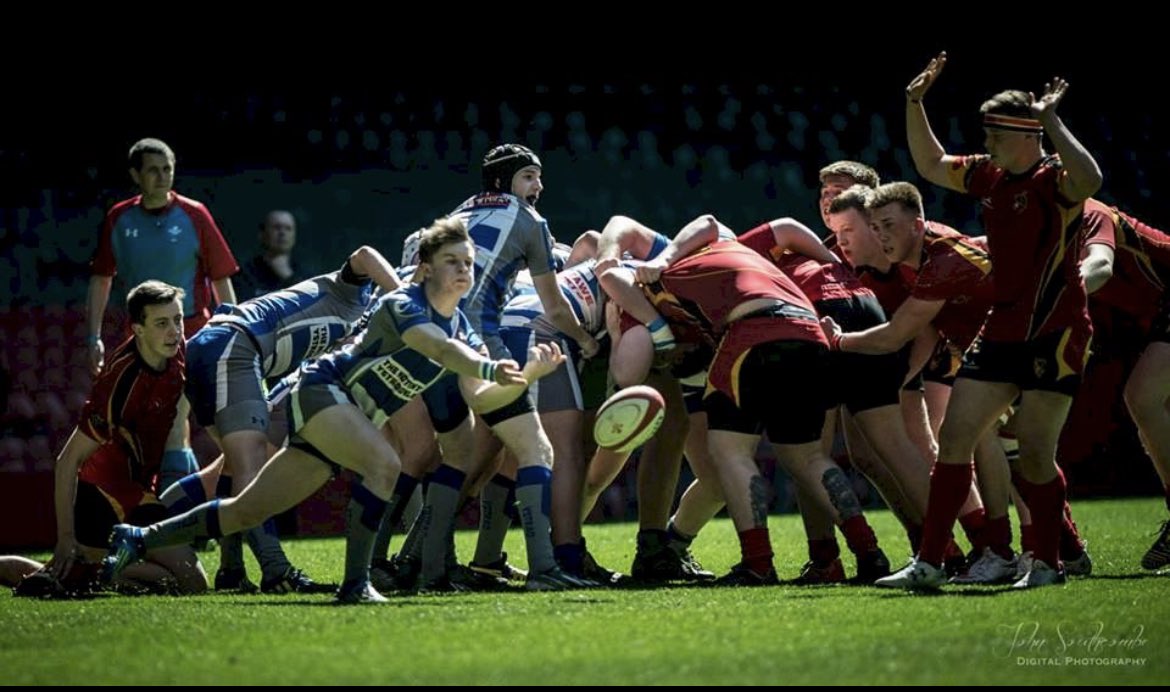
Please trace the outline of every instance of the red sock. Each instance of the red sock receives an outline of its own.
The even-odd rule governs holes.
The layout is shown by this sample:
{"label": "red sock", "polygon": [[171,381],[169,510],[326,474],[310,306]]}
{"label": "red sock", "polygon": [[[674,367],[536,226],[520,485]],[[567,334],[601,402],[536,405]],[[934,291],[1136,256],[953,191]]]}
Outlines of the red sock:
{"label": "red sock", "polygon": [[1059,566],[1061,535],[1066,488],[1063,477],[1059,475],[1050,481],[1042,484],[1034,484],[1022,479],[1017,487],[1032,515],[1035,544],[1033,551],[1035,559],[1041,560],[1054,569]]}
{"label": "red sock", "polygon": [[863,515],[857,515],[845,520],[841,526],[841,530],[845,537],[847,545],[854,555],[861,556],[877,550],[878,546],[876,537],[872,529]]}
{"label": "red sock", "polygon": [[968,496],[973,475],[972,465],[968,463],[960,464],[935,463],[931,476],[930,491],[927,513],[921,545],[918,558],[939,568],[943,563],[946,547],[951,540],[951,529],[954,524],[961,506]]}
{"label": "red sock", "polygon": [[831,562],[839,557],[840,553],[839,545],[835,537],[834,538],[816,539],[810,539],[808,542],[808,551],[809,559],[820,566]]}
{"label": "red sock", "polygon": [[742,561],[745,566],[760,575],[767,574],[772,568],[772,562],[773,552],[771,548],[768,528],[755,528],[747,530],[738,533],[741,546]]}
{"label": "red sock", "polygon": [[1036,538],[1033,524],[1020,525],[1021,543],[1021,552],[1035,552]]}
{"label": "red sock", "polygon": [[1071,509],[1066,500],[1064,507],[1060,536],[1060,555],[1063,560],[1074,560],[1081,557],[1085,552],[1084,542],[1080,537],[1077,527],[1071,516]]}
{"label": "red sock", "polygon": [[978,553],[982,553],[983,547],[987,545],[986,538],[982,535],[986,525],[986,511],[981,507],[959,517],[958,520],[974,550]]}
{"label": "red sock", "polygon": [[1011,544],[1011,527],[1009,518],[1005,515],[1001,517],[988,519],[983,534],[987,546],[995,553],[1005,559],[1010,559],[1014,553]]}

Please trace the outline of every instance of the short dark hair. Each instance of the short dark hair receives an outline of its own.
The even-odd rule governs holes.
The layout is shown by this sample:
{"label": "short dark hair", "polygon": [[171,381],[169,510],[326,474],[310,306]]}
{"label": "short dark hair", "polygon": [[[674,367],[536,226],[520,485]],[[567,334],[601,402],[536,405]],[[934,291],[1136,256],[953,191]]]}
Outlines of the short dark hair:
{"label": "short dark hair", "polygon": [[157,280],[148,280],[134,287],[127,296],[127,310],[133,324],[144,324],[146,317],[146,307],[152,305],[165,305],[177,300],[181,302],[185,296],[185,290]]}
{"label": "short dark hair", "polygon": [[445,217],[436,220],[431,226],[421,230],[418,248],[419,263],[428,263],[433,259],[434,255],[442,246],[452,243],[467,242],[471,240],[465,223],[462,219],[455,217]]}
{"label": "short dark hair", "polygon": [[867,201],[867,207],[871,210],[883,207],[893,203],[899,203],[907,210],[921,216],[923,212],[923,205],[921,193],[913,184],[906,182],[893,182],[878,187],[872,191]]}
{"label": "short dark hair", "polygon": [[155,154],[164,156],[173,164],[175,160],[175,156],[173,151],[166,143],[159,139],[153,138],[144,138],[135,143],[131,148],[129,152],[128,159],[129,166],[134,170],[141,170],[143,163],[144,154]]}
{"label": "short dark hair", "polygon": [[862,163],[848,160],[842,160],[831,163],[819,171],[819,181],[823,184],[828,176],[837,175],[849,177],[857,184],[873,188],[877,187],[880,183],[880,177],[874,169]]}
{"label": "short dark hair", "polygon": [[855,209],[864,215],[868,215],[867,203],[873,190],[869,187],[861,184],[856,184],[841,193],[830,202],[828,210],[830,214],[842,213],[850,209]]}
{"label": "short dark hair", "polygon": [[1005,90],[994,95],[980,106],[980,113],[984,115],[995,114],[1031,119],[1035,118],[1031,108],[1032,99],[1030,93],[1019,90]]}

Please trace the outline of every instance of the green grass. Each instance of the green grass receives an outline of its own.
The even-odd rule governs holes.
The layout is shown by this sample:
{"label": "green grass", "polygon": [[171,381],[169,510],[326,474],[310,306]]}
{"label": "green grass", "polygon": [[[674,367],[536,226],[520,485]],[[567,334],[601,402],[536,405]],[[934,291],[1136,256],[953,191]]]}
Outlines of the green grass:
{"label": "green grass", "polygon": [[[1077,502],[1075,512],[1096,564],[1093,577],[1020,594],[1000,588],[948,588],[942,595],[926,596],[853,587],[641,590],[394,597],[387,606],[337,608],[327,596],[103,597],[87,601],[36,601],[0,595],[0,683],[11,685],[34,684],[707,684],[899,683],[1100,684],[1163,683],[1170,678],[1167,576],[1143,574],[1137,565],[1163,515],[1159,500]],[[317,578],[339,580],[342,554],[341,540],[289,542],[289,557]],[[631,563],[634,526],[587,526],[590,547],[603,564],[623,570]],[[731,524],[720,519],[697,540],[694,550],[707,567],[723,573],[739,556]],[[792,578],[803,561],[804,539],[796,517],[773,517],[771,527],[781,577]],[[893,560],[900,561],[906,546],[889,513],[874,512],[871,517]],[[1067,659],[1144,659],[1144,663],[1069,665]],[[506,546],[513,555],[523,555],[522,536],[513,531]],[[474,533],[459,534],[460,553],[470,555]],[[1018,657],[1046,657],[1064,665],[1034,665]],[[1029,652],[1018,641],[1035,628]],[[209,572],[215,569],[216,556],[204,554]]]}

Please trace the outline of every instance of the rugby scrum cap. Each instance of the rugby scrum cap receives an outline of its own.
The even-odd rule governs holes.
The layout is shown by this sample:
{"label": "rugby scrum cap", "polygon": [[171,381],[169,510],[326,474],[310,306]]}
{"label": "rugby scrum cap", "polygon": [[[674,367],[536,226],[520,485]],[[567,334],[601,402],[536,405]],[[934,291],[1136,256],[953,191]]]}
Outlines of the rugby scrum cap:
{"label": "rugby scrum cap", "polygon": [[527,166],[534,165],[538,167],[542,166],[540,159],[531,149],[519,144],[502,144],[491,149],[484,157],[482,165],[483,189],[510,193],[512,179],[519,170]]}

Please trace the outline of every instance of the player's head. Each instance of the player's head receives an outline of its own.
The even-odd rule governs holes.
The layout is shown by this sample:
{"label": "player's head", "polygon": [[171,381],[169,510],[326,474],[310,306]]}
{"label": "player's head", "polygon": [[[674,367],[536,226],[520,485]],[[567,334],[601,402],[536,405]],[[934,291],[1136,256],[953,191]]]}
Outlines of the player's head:
{"label": "player's head", "polygon": [[861,185],[872,188],[877,187],[880,183],[880,178],[874,169],[868,166],[857,162],[846,160],[842,160],[831,163],[819,171],[820,189],[819,205],[823,221],[828,227],[828,206],[835,197],[854,185]]}
{"label": "player's head", "polygon": [[438,219],[429,227],[422,230],[419,240],[419,271],[424,282],[433,285],[441,291],[454,291],[461,295],[471,288],[474,277],[474,259],[475,247],[470,238],[465,222],[456,216]]}
{"label": "player's head", "polygon": [[870,194],[866,203],[870,214],[870,219],[881,243],[882,249],[889,261],[896,263],[903,262],[910,258],[913,252],[920,247],[918,241],[922,237],[925,227],[922,198],[918,189],[912,184],[905,182],[895,182],[879,186]]}
{"label": "player's head", "polygon": [[272,210],[267,214],[259,232],[259,240],[261,248],[266,252],[277,254],[289,254],[295,245],[296,239],[296,221],[291,212],[284,210]]}
{"label": "player's head", "polygon": [[485,154],[482,164],[483,190],[510,193],[535,205],[543,188],[541,179],[542,165],[538,156],[530,149],[522,145],[509,143],[496,146]]}
{"label": "player's head", "polygon": [[1001,91],[983,103],[980,108],[985,136],[984,145],[994,164],[1012,172],[1021,172],[1030,168],[1041,155],[1041,141],[1043,127],[1033,114],[1031,108],[1032,98],[1029,93],[1018,90]]}
{"label": "player's head", "polygon": [[827,218],[827,225],[837,238],[838,244],[849,263],[855,266],[872,266],[884,264],[884,255],[876,235],[872,229],[868,210],[866,204],[872,189],[863,185],[854,185],[836,196],[829,204]]}
{"label": "player's head", "polygon": [[183,289],[155,280],[149,280],[133,288],[127,296],[127,311],[130,317],[132,330],[140,351],[147,360],[163,360],[175,356],[183,340],[183,299],[185,295]]}
{"label": "player's head", "polygon": [[128,155],[128,162],[131,177],[141,190],[143,195],[148,198],[156,198],[164,195],[172,189],[175,166],[175,156],[171,148],[162,140],[151,138],[145,138],[135,143],[131,148]]}

